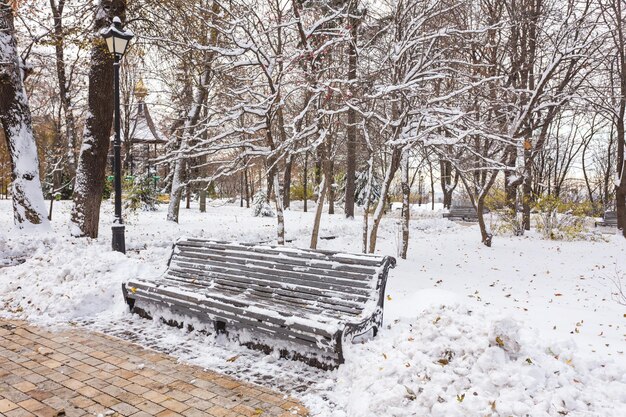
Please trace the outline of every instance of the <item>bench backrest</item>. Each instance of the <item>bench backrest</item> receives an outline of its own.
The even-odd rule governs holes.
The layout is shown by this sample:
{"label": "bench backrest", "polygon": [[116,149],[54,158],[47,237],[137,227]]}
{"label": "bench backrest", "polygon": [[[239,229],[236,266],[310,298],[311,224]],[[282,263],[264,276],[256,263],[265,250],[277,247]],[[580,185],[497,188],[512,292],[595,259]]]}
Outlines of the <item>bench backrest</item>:
{"label": "bench backrest", "polygon": [[607,220],[616,220],[617,218],[617,212],[615,211],[606,211],[604,215],[604,219]]}
{"label": "bench backrest", "polygon": [[183,239],[176,242],[165,278],[214,289],[233,295],[250,293],[296,304],[301,303],[314,304],[328,310],[358,314],[374,299],[379,297],[378,291],[384,283],[386,268],[395,263],[393,258],[370,255],[348,254],[258,245],[210,241],[199,239]]}
{"label": "bench backrest", "polygon": [[476,213],[476,209],[475,211],[474,207],[454,207],[454,206],[450,208],[450,212],[463,213]]}

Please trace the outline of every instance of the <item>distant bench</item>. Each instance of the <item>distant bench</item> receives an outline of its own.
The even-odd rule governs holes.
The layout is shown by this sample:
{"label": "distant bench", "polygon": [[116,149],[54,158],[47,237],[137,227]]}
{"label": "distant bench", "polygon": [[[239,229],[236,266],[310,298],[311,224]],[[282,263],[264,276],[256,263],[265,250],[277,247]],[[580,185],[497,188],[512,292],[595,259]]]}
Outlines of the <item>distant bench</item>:
{"label": "distant bench", "polygon": [[357,335],[365,334],[372,330],[375,336],[382,323],[385,286],[389,268],[395,267],[395,259],[391,257],[247,244],[220,242],[198,239],[184,239],[175,244],[165,275],[155,280],[131,280],[123,285],[123,293],[131,311],[147,318],[157,317],[172,325],[218,333],[226,333],[249,347],[269,352],[275,349],[284,357],[300,360],[325,369],[333,368],[344,361],[342,344]]}
{"label": "distant bench", "polygon": [[603,218],[601,221],[597,221],[595,222],[595,226],[617,227],[617,212],[615,211],[606,211],[604,214]]}
{"label": "distant bench", "polygon": [[[478,217],[476,209],[472,206],[453,206],[448,213],[444,213],[442,217],[452,220],[458,220],[458,219],[466,221],[478,221]],[[487,214],[490,212],[486,207],[483,211],[483,214]]]}

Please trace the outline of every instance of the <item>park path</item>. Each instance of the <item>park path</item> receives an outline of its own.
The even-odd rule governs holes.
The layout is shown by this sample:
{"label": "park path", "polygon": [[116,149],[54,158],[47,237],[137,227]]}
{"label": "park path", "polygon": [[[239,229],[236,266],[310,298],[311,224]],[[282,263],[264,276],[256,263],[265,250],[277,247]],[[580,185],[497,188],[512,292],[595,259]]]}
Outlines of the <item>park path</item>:
{"label": "park path", "polygon": [[112,337],[78,328],[65,329],[55,332],[18,321],[0,320],[0,416],[13,417],[68,417],[89,416],[176,417],[180,416],[237,417],[245,416],[264,417],[287,417],[308,415],[306,410],[293,399],[263,387],[241,382],[226,376],[199,368],[178,363],[175,358]]}

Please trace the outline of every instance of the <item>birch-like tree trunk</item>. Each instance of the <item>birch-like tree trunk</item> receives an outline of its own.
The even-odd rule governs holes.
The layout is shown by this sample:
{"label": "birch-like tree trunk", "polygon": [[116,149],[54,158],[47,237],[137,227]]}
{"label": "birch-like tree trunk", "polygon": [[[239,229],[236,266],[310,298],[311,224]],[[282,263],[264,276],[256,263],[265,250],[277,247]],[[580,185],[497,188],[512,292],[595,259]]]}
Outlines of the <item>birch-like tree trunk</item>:
{"label": "birch-like tree trunk", "polygon": [[323,174],[320,182],[314,221],[311,238],[310,247],[312,249],[316,249],[319,235],[319,231],[325,196],[327,192],[327,180],[325,175]]}
{"label": "birch-like tree trunk", "polygon": [[20,58],[18,53],[11,2],[4,0],[0,0],[0,119],[6,140],[11,162],[12,174],[11,190],[14,215],[14,223],[21,228],[28,224],[37,225],[47,225],[46,211],[39,174],[39,167],[36,142],[33,134],[31,113],[23,82],[23,75]]}
{"label": "birch-like tree trunk", "polygon": [[284,212],[284,208],[282,198],[280,191],[279,180],[277,173],[275,173],[273,178],[274,184],[274,188],[275,202],[277,217],[277,243],[280,245],[284,245],[285,241],[285,233]]}
{"label": "birch-like tree trunk", "polygon": [[363,209],[362,243],[362,252],[367,254],[368,246],[369,217],[369,212],[371,204],[371,197],[373,178],[373,163],[374,165],[372,149],[368,147],[369,148],[368,169],[367,180],[364,193],[365,197]]}
{"label": "birch-like tree trunk", "polygon": [[[207,54],[198,85],[194,88],[193,100],[183,127],[181,141],[177,156],[175,160],[172,181],[167,217],[168,221],[178,222],[182,192],[185,187],[185,175],[187,162],[185,154],[189,146],[201,113],[202,108],[207,99],[209,78],[212,67],[212,61],[216,53],[212,52]],[[216,45],[218,32],[217,27],[211,27],[209,38],[209,45]],[[217,1],[213,1],[211,12],[211,19],[215,19],[220,9],[220,5]]]}
{"label": "birch-like tree trunk", "polygon": [[387,202],[390,187],[392,181],[399,166],[400,158],[400,148],[395,147],[392,152],[388,168],[383,183],[379,200],[373,216],[373,221],[371,230],[369,234],[369,253],[374,253],[376,248],[377,234],[378,229],[384,213],[384,209]]}

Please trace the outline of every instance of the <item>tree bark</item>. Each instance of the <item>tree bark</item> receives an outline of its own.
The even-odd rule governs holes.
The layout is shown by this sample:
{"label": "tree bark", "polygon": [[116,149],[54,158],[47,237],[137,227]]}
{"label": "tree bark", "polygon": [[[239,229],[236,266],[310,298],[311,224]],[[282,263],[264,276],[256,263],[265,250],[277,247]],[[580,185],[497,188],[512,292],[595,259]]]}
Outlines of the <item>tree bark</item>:
{"label": "tree bark", "polygon": [[376,248],[377,232],[384,213],[385,207],[387,200],[390,186],[392,181],[399,166],[400,158],[400,148],[395,147],[392,151],[392,154],[384,181],[382,187],[379,201],[373,216],[373,222],[369,237],[369,247],[368,249],[369,253],[374,253]]}
{"label": "tree bark", "polygon": [[98,238],[99,219],[111,133],[114,106],[113,75],[113,59],[100,34],[101,30],[110,26],[113,16],[119,16],[123,23],[125,21],[126,0],[100,0],[95,16],[89,75],[88,104],[88,114],[85,124],[81,149],[78,160],[73,199],[74,203],[71,219],[74,226],[71,232],[75,236]]}
{"label": "tree bark", "polygon": [[[356,182],[356,163],[357,141],[357,112],[353,107],[349,107],[347,114],[346,139],[346,174],[345,199],[345,214],[346,218],[353,218],[354,216]],[[352,17],[349,20],[351,38],[348,44],[348,77],[350,96],[355,98],[356,94],[354,83],[357,81],[357,39],[359,19]],[[352,1],[349,14],[354,15],[356,12],[357,1]]]}
{"label": "tree bark", "polygon": [[522,226],[524,230],[529,231],[531,226],[530,221],[531,204],[533,200],[532,191],[532,176],[533,172],[531,152],[530,150],[525,150],[524,166],[524,175],[522,185],[522,205],[523,209],[522,218]]}
{"label": "tree bark", "polygon": [[410,196],[409,173],[409,160],[408,156],[409,152],[408,149],[403,151],[402,158],[400,163],[401,167],[401,186],[403,199],[402,202],[402,219],[401,223],[402,227],[402,239],[401,243],[400,256],[402,259],[406,259],[408,250],[409,240],[410,209]]}
{"label": "tree bark", "polygon": [[304,156],[305,160],[304,159],[303,176],[303,189],[304,187],[303,196],[304,200],[303,207],[303,211],[306,212],[308,211],[308,151],[306,151]]}
{"label": "tree bark", "polygon": [[312,232],[310,246],[311,249],[316,249],[318,240],[321,218],[323,210],[324,200],[325,195],[328,187],[327,182],[325,175],[322,175],[321,181],[319,185],[319,189],[313,227]]}
{"label": "tree bark", "polygon": [[[328,183],[327,187],[328,201],[329,206],[328,210],[328,214],[332,215],[335,212],[334,207],[335,194],[334,171],[334,163],[331,158],[328,163],[328,173],[324,172],[327,178],[327,183]],[[330,149],[327,154],[330,155]]]}
{"label": "tree bark", "polygon": [[292,173],[293,159],[293,155],[290,154],[287,158],[285,164],[283,180],[283,185],[284,189],[283,194],[283,201],[285,209],[289,208],[290,204],[290,194]]}
{"label": "tree bark", "polygon": [[64,51],[64,42],[63,13],[65,4],[65,0],[59,0],[57,5],[56,0],[50,0],[54,23],[54,28],[56,67],[60,101],[65,117],[65,131],[68,149],[67,152],[67,167],[70,178],[75,175],[76,167],[76,159],[75,152],[77,139],[76,136],[76,124],[71,101],[68,89]]}
{"label": "tree bark", "polygon": [[12,172],[11,181],[14,218],[15,225],[22,229],[26,224],[39,225],[48,225],[45,206],[39,174],[39,168],[36,141],[33,134],[31,113],[23,82],[23,76],[20,57],[18,55],[13,16],[10,2],[6,0],[0,0],[0,119],[6,140],[11,162]]}
{"label": "tree bark", "polygon": [[[167,217],[168,221],[178,222],[179,216],[180,203],[184,186],[183,179],[186,169],[187,163],[185,153],[188,147],[201,113],[202,106],[206,102],[208,94],[208,84],[215,52],[208,52],[204,62],[198,85],[195,89],[193,96],[193,101],[187,115],[183,130],[179,152],[174,164],[174,170]],[[217,28],[211,27],[208,42],[209,45],[216,45],[218,32]],[[220,10],[220,4],[216,1],[212,2],[210,19],[213,20]]]}
{"label": "tree bark", "polygon": [[368,246],[369,217],[369,213],[371,202],[371,193],[373,178],[373,154],[372,149],[368,146],[369,155],[368,160],[368,173],[366,186],[365,193],[365,198],[363,210],[362,244],[362,252],[367,254]]}
{"label": "tree bark", "polygon": [[458,183],[459,177],[458,171],[455,171],[454,182],[452,178],[453,167],[451,162],[446,160],[440,159],[441,182],[441,186],[443,195],[443,207],[449,209],[451,206],[453,193]]}
{"label": "tree bark", "polygon": [[[621,120],[618,121],[617,126],[617,159],[616,190],[616,201],[617,223],[618,229],[623,231],[621,232],[626,239],[626,174],[625,151],[625,145],[624,143],[626,139],[625,135],[624,112],[624,105],[622,105],[621,114]],[[626,97],[622,97],[622,103],[626,102]],[[626,94],[626,87],[624,91]]]}
{"label": "tree bark", "polygon": [[280,192],[279,180],[278,176],[275,172],[273,176],[274,188],[275,201],[277,216],[277,243],[280,245],[284,245],[285,241],[285,231],[284,212],[284,208],[282,200],[282,196]]}
{"label": "tree bark", "polygon": [[204,187],[200,189],[199,194],[199,210],[202,214],[206,212],[206,198],[207,192],[205,187]]}
{"label": "tree bark", "polygon": [[245,197],[246,204],[246,208],[250,208],[250,191],[248,175],[248,169],[246,166],[243,173],[244,177]]}

